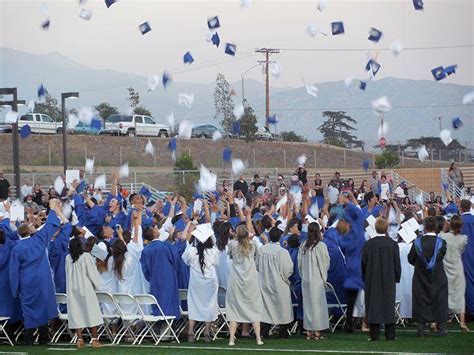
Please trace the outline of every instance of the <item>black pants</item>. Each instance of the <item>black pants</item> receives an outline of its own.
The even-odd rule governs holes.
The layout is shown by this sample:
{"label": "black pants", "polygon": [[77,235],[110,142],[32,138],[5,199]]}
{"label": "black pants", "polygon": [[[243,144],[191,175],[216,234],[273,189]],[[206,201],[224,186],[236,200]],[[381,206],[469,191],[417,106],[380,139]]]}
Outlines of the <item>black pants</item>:
{"label": "black pants", "polygon": [[348,332],[353,332],[354,328],[353,327],[353,315],[352,317],[354,307],[357,297],[359,290],[355,289],[346,289],[347,303],[346,318],[345,330]]}
{"label": "black pants", "polygon": [[[443,336],[447,335],[446,326],[446,322],[437,322],[437,335],[439,336]],[[425,334],[425,324],[424,322],[420,322],[418,323],[417,324],[417,336],[424,336]]]}
{"label": "black pants", "polygon": [[[39,344],[42,345],[46,345],[49,339],[47,338],[49,337],[48,332],[48,325],[44,325],[39,327]],[[33,345],[34,341],[34,339],[33,335],[36,329],[36,328],[25,329],[25,334],[24,341],[25,345]]]}
{"label": "black pants", "polygon": [[[380,324],[376,324],[372,323],[370,325],[369,323],[370,331],[370,336],[371,340],[379,340],[380,338]],[[385,324],[385,340],[395,340],[395,324]]]}

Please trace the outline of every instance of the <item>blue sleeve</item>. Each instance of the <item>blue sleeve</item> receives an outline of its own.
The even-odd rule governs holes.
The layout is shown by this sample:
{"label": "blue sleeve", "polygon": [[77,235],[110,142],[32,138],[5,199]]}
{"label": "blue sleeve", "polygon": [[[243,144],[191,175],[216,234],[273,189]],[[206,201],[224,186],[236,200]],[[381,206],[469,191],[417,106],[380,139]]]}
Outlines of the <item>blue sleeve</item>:
{"label": "blue sleeve", "polygon": [[41,241],[41,244],[44,246],[45,250],[48,246],[53,235],[57,230],[60,225],[60,221],[55,211],[51,210],[50,210],[45,224],[43,228],[35,233],[35,238],[39,238],[37,240]]}
{"label": "blue sleeve", "polygon": [[94,224],[98,224],[101,225],[104,223],[105,217],[105,213],[102,207],[97,205],[94,205],[89,211],[90,220],[91,218],[94,222]]}
{"label": "blue sleeve", "polygon": [[301,243],[307,240],[307,232],[301,231],[300,234],[300,243]]}
{"label": "blue sleeve", "polygon": [[9,265],[9,269],[10,287],[13,298],[18,298],[19,280],[20,264],[19,257],[15,251],[15,249],[13,249],[10,259]]}
{"label": "blue sleeve", "polygon": [[110,201],[114,198],[116,198],[116,196],[113,196],[110,192],[107,196],[107,197],[102,206],[98,206],[100,207],[104,210],[104,214],[107,214],[109,206]]}
{"label": "blue sleeve", "polygon": [[4,230],[3,231],[5,235],[5,241],[10,240],[18,240],[18,235],[11,230],[10,225],[10,219],[8,218],[4,218],[0,223],[0,230]]}
{"label": "blue sleeve", "polygon": [[145,278],[149,283],[150,281],[150,276],[151,276],[149,271],[150,269],[148,266],[148,253],[144,252],[146,251],[144,250],[141,255],[141,256],[140,260],[143,274]]}
{"label": "blue sleeve", "polygon": [[74,205],[74,209],[78,218],[80,224],[83,226],[87,223],[87,207],[86,207],[82,198],[79,194],[77,194],[77,193],[73,195]]}

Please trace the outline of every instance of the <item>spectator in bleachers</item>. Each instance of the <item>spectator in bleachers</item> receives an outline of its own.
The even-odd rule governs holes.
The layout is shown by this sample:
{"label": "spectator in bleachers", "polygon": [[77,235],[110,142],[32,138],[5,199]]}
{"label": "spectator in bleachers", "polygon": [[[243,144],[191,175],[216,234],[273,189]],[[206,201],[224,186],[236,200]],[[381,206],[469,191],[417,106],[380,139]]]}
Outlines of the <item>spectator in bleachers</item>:
{"label": "spectator in bleachers", "polygon": [[4,178],[3,173],[3,171],[0,171],[0,200],[6,200],[9,196],[10,184],[8,180]]}
{"label": "spectator in bleachers", "polygon": [[378,198],[378,190],[379,180],[376,171],[372,171],[371,176],[369,180],[370,190],[376,194]]}
{"label": "spectator in bleachers", "polygon": [[23,185],[21,187],[21,197],[22,199],[26,199],[27,196],[32,194],[33,190],[33,188],[29,182],[28,180],[25,180]]}
{"label": "spectator in bleachers", "polygon": [[260,176],[257,174],[254,175],[254,181],[250,184],[254,187],[254,191],[257,191],[260,186],[263,186],[263,184],[260,180]]}
{"label": "spectator in bleachers", "polygon": [[248,190],[248,185],[244,178],[245,177],[241,174],[240,173],[238,180],[236,180],[233,186],[233,189],[234,191],[239,190],[243,193],[244,197],[247,194]]}

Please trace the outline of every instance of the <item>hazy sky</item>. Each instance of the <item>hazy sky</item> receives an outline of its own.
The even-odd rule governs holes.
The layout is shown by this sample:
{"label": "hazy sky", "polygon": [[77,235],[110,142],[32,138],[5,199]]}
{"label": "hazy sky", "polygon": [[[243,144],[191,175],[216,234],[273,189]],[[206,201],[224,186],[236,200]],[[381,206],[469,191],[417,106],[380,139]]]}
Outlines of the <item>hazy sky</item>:
{"label": "hazy sky", "polygon": [[[171,70],[175,81],[212,83],[218,72],[223,72],[230,81],[236,80],[263,56],[253,52],[257,47],[269,47],[287,49],[387,49],[394,40],[400,40],[406,48],[422,47],[472,45],[466,48],[406,50],[398,57],[393,57],[390,51],[380,51],[379,61],[382,66],[377,78],[388,76],[432,80],[430,70],[440,65],[459,64],[457,73],[447,78],[446,82],[474,85],[474,26],[474,0],[425,0],[425,11],[415,11],[411,0],[328,0],[326,9],[320,13],[316,8],[318,1],[281,1],[255,0],[252,8],[240,9],[239,0],[197,1],[121,0],[107,10],[103,0],[90,0],[80,7],[78,0],[47,1],[31,0],[0,0],[0,46],[36,53],[58,52],[83,65],[94,68],[115,70],[143,75]],[[308,82],[341,80],[349,76],[366,77],[364,67],[367,60],[367,51],[305,51],[283,50],[272,58],[281,65],[282,75],[278,80],[272,80],[272,85],[283,87],[300,87],[303,79]],[[346,35],[310,38],[306,33],[308,25],[315,25],[328,32],[331,21],[344,21]],[[206,41],[207,18],[218,14],[221,24],[221,45],[218,49]],[[368,30],[372,26],[382,30],[384,36],[377,46],[367,40]],[[51,24],[49,31],[42,31],[39,26],[45,17],[40,10],[43,3],[47,5]],[[236,43],[237,55],[233,58],[224,54],[225,42]],[[182,56],[189,49],[196,60],[189,68],[182,63]],[[138,30],[138,25],[145,21],[150,23],[152,31],[143,37]],[[90,21],[81,20],[79,13],[81,7],[91,10],[93,14]],[[246,77],[262,80],[262,70],[257,67],[247,73]]]}

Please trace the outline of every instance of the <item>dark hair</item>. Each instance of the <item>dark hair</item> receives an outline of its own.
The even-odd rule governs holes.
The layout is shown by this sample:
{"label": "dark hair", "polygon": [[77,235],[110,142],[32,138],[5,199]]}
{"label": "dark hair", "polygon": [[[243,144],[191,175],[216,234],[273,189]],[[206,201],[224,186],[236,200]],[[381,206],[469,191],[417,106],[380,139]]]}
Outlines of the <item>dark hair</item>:
{"label": "dark hair", "polygon": [[445,221],[445,218],[442,216],[436,216],[435,219],[437,224],[436,233],[440,233],[443,229]]}
{"label": "dark hair", "polygon": [[295,234],[292,235],[288,237],[287,243],[288,247],[293,248],[297,248],[301,245],[300,244],[299,236]]}
{"label": "dark hair", "polygon": [[218,250],[223,251],[224,251],[229,241],[230,237],[230,232],[232,228],[232,226],[230,222],[224,222],[220,225],[219,232],[219,237],[217,238],[217,242],[216,242]]}
{"label": "dark hair", "polygon": [[269,232],[269,235],[270,241],[274,243],[279,242],[282,234],[281,230],[277,227],[272,227]]}
{"label": "dark hair", "polygon": [[129,200],[130,204],[132,204],[132,199],[138,194],[136,193],[131,193],[128,200]]}
{"label": "dark hair", "polygon": [[255,174],[254,177],[254,179],[259,178],[261,177],[257,174]]}
{"label": "dark hair", "polygon": [[114,272],[116,276],[119,280],[123,280],[123,266],[125,259],[125,254],[127,251],[127,246],[122,240],[118,239],[113,243],[112,248],[112,254],[114,258],[114,264],[113,266]]}
{"label": "dark hair", "polygon": [[90,253],[93,247],[96,243],[96,238],[94,236],[90,236],[86,241],[86,242],[84,246],[84,251]]}
{"label": "dark hair", "polygon": [[301,222],[298,218],[294,217],[288,222],[287,227],[287,231],[288,231],[295,225],[297,225],[299,231],[300,229],[301,231]]}
{"label": "dark hair", "polygon": [[152,241],[154,239],[153,236],[153,228],[155,227],[150,226],[148,227],[146,227],[143,231],[143,238],[148,241]]}
{"label": "dark hair", "polygon": [[262,224],[265,229],[270,229],[272,226],[272,220],[270,216],[265,214],[261,220],[261,222]]}
{"label": "dark hair", "polygon": [[437,222],[435,217],[429,216],[431,217],[428,217],[424,220],[424,224],[425,232],[436,232],[437,228]]}
{"label": "dark hair", "polygon": [[80,239],[75,237],[70,240],[69,245],[69,253],[72,259],[73,263],[77,261],[79,258],[84,252],[84,251],[81,240]]}
{"label": "dark hair", "polygon": [[364,200],[367,204],[375,195],[373,191],[368,191],[370,192],[365,193],[364,198]]}
{"label": "dark hair", "polygon": [[437,213],[437,211],[435,207],[433,206],[431,206],[429,207],[427,212],[428,216],[433,217],[435,217]]}
{"label": "dark hair", "polygon": [[100,229],[99,227],[99,231],[96,234],[97,239],[102,241],[103,240],[105,239],[104,230],[103,232],[103,227],[102,227]]}
{"label": "dark hair", "polygon": [[4,229],[0,229],[0,244],[4,244],[5,242],[5,234],[3,230]]}
{"label": "dark hair", "polygon": [[132,237],[131,231],[129,230],[127,230],[123,232],[123,238],[126,244],[127,244],[131,241]]}
{"label": "dark hair", "polygon": [[315,222],[313,222],[309,224],[308,228],[307,239],[305,245],[305,251],[311,248],[312,249],[318,244],[321,239],[321,233],[319,224]]}
{"label": "dark hair", "polygon": [[463,222],[462,218],[458,215],[454,215],[453,217],[452,215],[450,222],[450,226],[452,230],[455,234],[460,234],[463,223]]}
{"label": "dark hair", "polygon": [[82,233],[80,229],[76,226],[75,225],[72,229],[71,233],[71,237],[80,237]]}
{"label": "dark hair", "polygon": [[31,232],[28,225],[29,224],[23,223],[18,227],[17,232],[22,238],[29,237],[27,236],[31,235]]}
{"label": "dark hair", "polygon": [[199,258],[200,267],[203,274],[204,276],[205,258],[204,253],[205,249],[209,249],[213,247],[214,243],[212,237],[210,237],[203,243],[202,243],[198,241],[196,245],[197,250]]}
{"label": "dark hair", "polygon": [[470,200],[464,199],[460,201],[460,207],[463,213],[464,212],[469,212],[471,208],[472,204]]}

